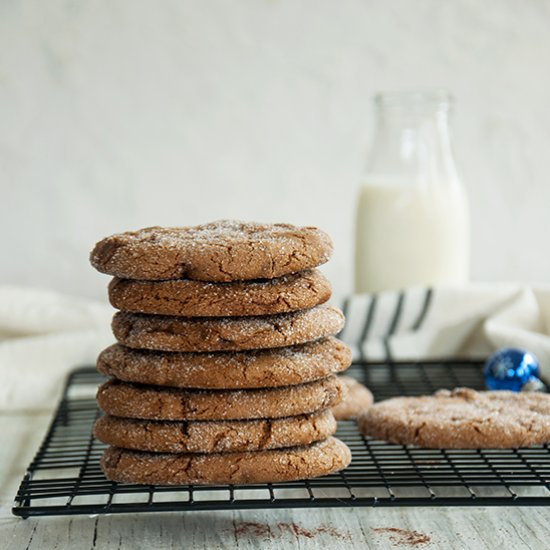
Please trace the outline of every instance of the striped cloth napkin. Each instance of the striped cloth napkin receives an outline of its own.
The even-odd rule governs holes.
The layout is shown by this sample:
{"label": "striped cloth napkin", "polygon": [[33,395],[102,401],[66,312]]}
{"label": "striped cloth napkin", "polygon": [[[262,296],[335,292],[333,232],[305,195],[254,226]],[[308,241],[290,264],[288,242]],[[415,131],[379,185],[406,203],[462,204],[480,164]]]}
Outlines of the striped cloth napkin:
{"label": "striped cloth napkin", "polygon": [[390,361],[410,359],[477,358],[485,357],[500,347],[508,346],[525,348],[540,358],[543,375],[550,378],[550,287],[529,288],[511,284],[473,284],[458,288],[413,288],[398,292],[352,295],[344,301],[343,307],[347,320],[346,325],[339,337],[352,347],[355,360],[372,361]]}

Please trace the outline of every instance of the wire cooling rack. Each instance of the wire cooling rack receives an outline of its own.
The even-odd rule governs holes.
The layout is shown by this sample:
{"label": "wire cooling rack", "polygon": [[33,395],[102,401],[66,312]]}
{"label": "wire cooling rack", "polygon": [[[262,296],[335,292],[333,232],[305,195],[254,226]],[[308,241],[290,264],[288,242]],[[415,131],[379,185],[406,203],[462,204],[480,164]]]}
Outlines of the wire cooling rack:
{"label": "wire cooling rack", "polygon": [[[22,481],[12,512],[21,517],[55,515],[204,510],[367,506],[429,506],[546,505],[550,503],[550,454],[548,445],[509,450],[488,449],[468,450],[430,450],[392,444],[364,437],[358,432],[354,422],[340,422],[337,435],[351,447],[353,458],[351,465],[343,472],[307,481],[239,486],[148,486],[109,482],[100,471],[99,459],[105,446],[92,437],[91,428],[99,413],[94,398],[97,385],[104,380],[92,367],[74,370],[68,378],[63,396],[46,436]],[[430,393],[437,389],[464,386],[482,389],[481,363],[473,361],[355,364],[347,372],[369,386],[378,400],[398,395],[414,395]]]}

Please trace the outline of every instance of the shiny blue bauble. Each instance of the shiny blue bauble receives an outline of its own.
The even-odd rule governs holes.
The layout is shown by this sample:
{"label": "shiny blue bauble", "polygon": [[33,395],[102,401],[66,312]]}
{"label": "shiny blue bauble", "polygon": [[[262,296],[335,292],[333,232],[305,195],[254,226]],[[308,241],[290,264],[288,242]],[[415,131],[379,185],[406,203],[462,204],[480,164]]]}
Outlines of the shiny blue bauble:
{"label": "shiny blue bauble", "polygon": [[531,353],[525,350],[514,348],[503,348],[492,355],[487,359],[483,371],[485,378],[487,388],[491,390],[509,390],[517,392],[522,391],[523,388],[528,389],[539,389],[542,384],[540,381],[540,372],[539,363],[536,357]]}

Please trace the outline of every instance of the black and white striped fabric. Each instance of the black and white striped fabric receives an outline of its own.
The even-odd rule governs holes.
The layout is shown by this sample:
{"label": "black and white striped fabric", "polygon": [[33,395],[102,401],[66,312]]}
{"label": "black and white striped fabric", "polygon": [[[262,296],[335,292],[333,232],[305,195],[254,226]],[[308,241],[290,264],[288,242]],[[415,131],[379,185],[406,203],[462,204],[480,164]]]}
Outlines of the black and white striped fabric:
{"label": "black and white striped fabric", "polygon": [[392,360],[391,342],[396,333],[417,331],[421,328],[428,313],[433,293],[432,287],[424,289],[414,289],[392,293],[366,294],[349,297],[345,300],[342,308],[346,319],[346,325],[339,337],[352,347],[356,359],[365,361],[369,358]]}
{"label": "black and white striped fabric", "polygon": [[455,288],[413,288],[401,291],[351,295],[343,302],[343,310],[346,317],[346,326],[338,336],[352,348],[355,361],[389,361],[416,359],[435,359],[457,357],[484,357],[500,347],[509,346],[526,348],[536,354],[541,361],[543,370],[550,374],[550,287],[534,289],[507,284],[496,285],[474,284],[465,287]]}

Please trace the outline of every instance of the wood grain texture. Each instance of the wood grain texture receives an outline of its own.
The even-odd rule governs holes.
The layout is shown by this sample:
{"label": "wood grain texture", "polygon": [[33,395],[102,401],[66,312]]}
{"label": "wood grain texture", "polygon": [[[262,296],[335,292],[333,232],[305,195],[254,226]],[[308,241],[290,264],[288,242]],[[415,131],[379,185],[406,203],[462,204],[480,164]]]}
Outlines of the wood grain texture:
{"label": "wood grain texture", "polygon": [[10,444],[0,445],[0,548],[37,550],[42,549],[116,549],[155,548],[160,550],[176,548],[202,548],[275,549],[286,548],[315,549],[323,547],[338,550],[363,549],[416,548],[403,542],[399,535],[383,530],[390,527],[413,531],[430,536],[430,542],[415,547],[430,549],[471,549],[542,548],[550,536],[547,508],[403,508],[383,509],[361,508],[172,513],[144,515],[121,515],[94,517],[82,516],[21,519],[12,516],[10,510],[17,487],[27,465],[36,451],[50,418],[48,413],[0,415],[0,431],[3,441]]}

